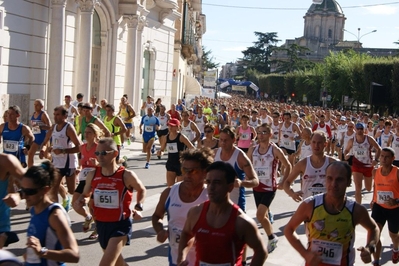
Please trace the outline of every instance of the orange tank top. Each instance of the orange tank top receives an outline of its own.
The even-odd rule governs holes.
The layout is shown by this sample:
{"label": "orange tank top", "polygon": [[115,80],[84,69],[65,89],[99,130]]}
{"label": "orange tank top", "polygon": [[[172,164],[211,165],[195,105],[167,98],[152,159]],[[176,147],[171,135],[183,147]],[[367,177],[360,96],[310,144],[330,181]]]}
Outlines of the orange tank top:
{"label": "orange tank top", "polygon": [[374,180],[374,184],[373,201],[384,208],[390,209],[399,208],[396,206],[390,206],[385,203],[389,198],[395,198],[395,199],[399,198],[399,182],[397,176],[398,167],[393,166],[392,170],[387,176],[383,176],[381,172],[381,167],[377,169]]}

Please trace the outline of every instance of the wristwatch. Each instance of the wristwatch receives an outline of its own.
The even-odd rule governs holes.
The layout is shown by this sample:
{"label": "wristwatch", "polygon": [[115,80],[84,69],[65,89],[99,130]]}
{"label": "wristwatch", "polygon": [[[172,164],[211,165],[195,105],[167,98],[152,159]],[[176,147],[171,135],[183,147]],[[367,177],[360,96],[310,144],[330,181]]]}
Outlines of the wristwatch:
{"label": "wristwatch", "polygon": [[134,208],[134,209],[139,211],[143,211],[143,204],[141,203],[137,203]]}
{"label": "wristwatch", "polygon": [[374,254],[375,253],[376,245],[374,244],[369,244],[365,246],[367,247],[365,248],[368,248],[371,254]]}
{"label": "wristwatch", "polygon": [[42,256],[49,251],[48,250],[46,247],[42,247],[40,251],[40,256]]}

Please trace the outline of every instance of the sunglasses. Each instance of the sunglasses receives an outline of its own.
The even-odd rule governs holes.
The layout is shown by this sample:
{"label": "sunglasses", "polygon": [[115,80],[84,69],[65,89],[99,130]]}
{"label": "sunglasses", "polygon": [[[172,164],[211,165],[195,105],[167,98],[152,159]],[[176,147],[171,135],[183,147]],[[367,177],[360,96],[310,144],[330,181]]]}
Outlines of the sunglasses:
{"label": "sunglasses", "polygon": [[267,131],[260,131],[255,133],[259,134],[257,135],[265,135],[270,133]]}
{"label": "sunglasses", "polygon": [[203,132],[208,133],[212,133],[214,131],[212,130],[206,130]]}
{"label": "sunglasses", "polygon": [[193,168],[189,168],[181,167],[181,169],[182,175],[187,174],[196,174],[201,172],[201,168],[199,167]]}
{"label": "sunglasses", "polygon": [[19,191],[19,193],[23,196],[32,196],[37,194],[41,188],[21,188]]}
{"label": "sunglasses", "polygon": [[106,155],[114,152],[114,150],[106,151],[104,150],[99,152],[97,151],[93,153],[97,156],[101,156],[99,155],[104,156]]}

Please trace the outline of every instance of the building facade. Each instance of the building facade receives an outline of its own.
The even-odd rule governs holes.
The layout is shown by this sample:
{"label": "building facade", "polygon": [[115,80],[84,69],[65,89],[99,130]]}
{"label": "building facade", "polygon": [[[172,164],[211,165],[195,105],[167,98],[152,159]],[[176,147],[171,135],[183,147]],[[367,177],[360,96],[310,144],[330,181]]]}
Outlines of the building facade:
{"label": "building facade", "polygon": [[[130,102],[136,110],[139,110],[144,99],[149,95],[162,98],[166,105],[183,95],[184,82],[173,89],[176,54],[176,33],[180,31],[183,19],[182,4],[176,0],[0,0],[0,96],[1,100],[0,111],[4,111],[11,105],[19,105],[23,110],[23,121],[27,121],[28,114],[32,112],[34,99],[43,99],[50,114],[56,105],[62,104],[65,95],[70,95],[74,98],[78,92],[85,94],[84,101],[89,101],[91,96],[96,95],[98,100],[104,98],[117,106],[123,94],[127,94]],[[196,9],[199,15],[201,8],[201,0],[193,0],[188,3]],[[181,56],[182,66],[190,61]],[[187,74],[193,76],[193,70],[184,69]]]}

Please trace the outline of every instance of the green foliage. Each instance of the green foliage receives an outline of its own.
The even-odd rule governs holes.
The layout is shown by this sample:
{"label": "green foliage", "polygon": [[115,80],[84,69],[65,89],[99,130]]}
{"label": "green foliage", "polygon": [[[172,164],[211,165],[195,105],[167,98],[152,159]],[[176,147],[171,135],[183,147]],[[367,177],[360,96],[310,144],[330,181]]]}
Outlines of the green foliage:
{"label": "green foliage", "polygon": [[246,69],[254,69],[258,71],[266,74],[270,73],[270,59],[273,47],[281,40],[277,39],[277,32],[266,33],[258,32],[254,32],[258,39],[258,41],[255,41],[253,46],[247,48],[246,50],[242,51],[243,55],[244,55],[242,59],[242,64],[248,68]]}
{"label": "green foliage", "polygon": [[216,63],[214,57],[210,54],[212,54],[212,51],[210,50],[206,50],[206,47],[204,46],[202,46],[203,53],[201,58],[202,68],[202,69],[206,71],[210,69],[214,69],[219,67],[219,63]]}
{"label": "green foliage", "polygon": [[295,71],[309,69],[313,67],[314,63],[308,60],[301,57],[311,50],[306,47],[300,46],[294,43],[287,48],[281,47],[276,47],[272,49],[277,53],[285,53],[287,56],[287,60],[275,60],[274,62],[277,66],[276,72],[281,73],[287,73]]}

